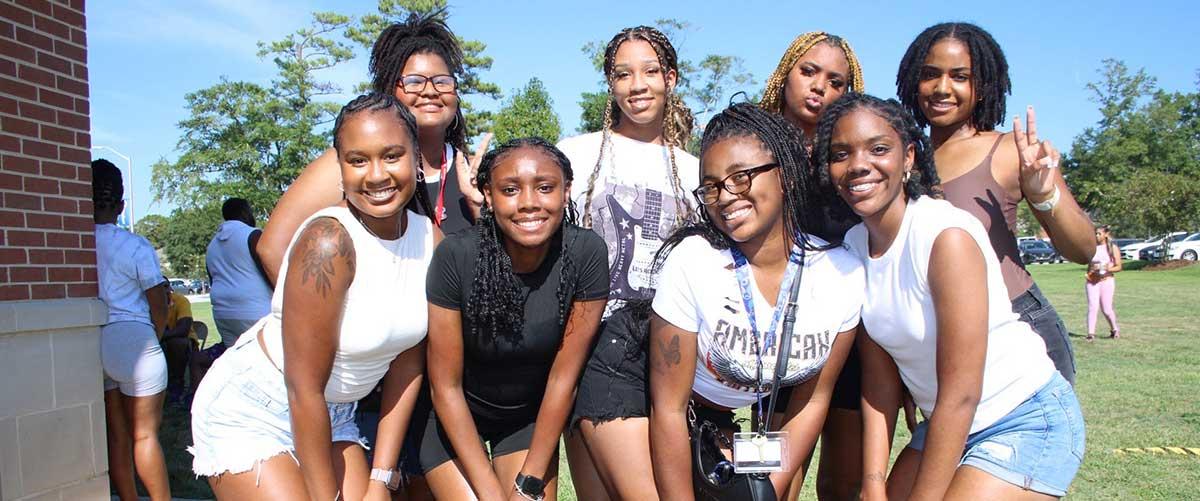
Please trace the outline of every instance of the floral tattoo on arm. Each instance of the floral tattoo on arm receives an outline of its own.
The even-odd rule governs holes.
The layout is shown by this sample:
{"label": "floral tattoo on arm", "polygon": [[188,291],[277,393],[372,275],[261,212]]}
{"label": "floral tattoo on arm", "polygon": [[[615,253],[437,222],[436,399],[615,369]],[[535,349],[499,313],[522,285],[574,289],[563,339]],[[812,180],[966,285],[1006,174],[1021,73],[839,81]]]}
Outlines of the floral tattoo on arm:
{"label": "floral tattoo on arm", "polygon": [[323,217],[316,220],[305,229],[305,235],[298,244],[302,246],[300,251],[301,283],[306,284],[312,283],[315,289],[324,299],[332,288],[332,281],[335,270],[335,259],[343,259],[351,275],[355,272],[356,258],[352,240],[346,231],[336,219]]}

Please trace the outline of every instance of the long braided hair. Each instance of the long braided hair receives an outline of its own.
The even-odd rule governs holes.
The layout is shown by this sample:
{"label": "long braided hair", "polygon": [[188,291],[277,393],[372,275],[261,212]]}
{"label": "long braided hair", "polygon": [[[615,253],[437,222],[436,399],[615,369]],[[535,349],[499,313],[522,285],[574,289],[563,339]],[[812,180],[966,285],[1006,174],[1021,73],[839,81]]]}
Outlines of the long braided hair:
{"label": "long braided hair", "polygon": [[[893,99],[884,100],[867,94],[847,93],[829,106],[822,116],[818,124],[812,157],[818,173],[819,189],[827,194],[836,192],[829,168],[829,161],[833,129],[841,118],[856,110],[864,109],[884,119],[899,136],[904,147],[914,146],[914,161],[908,181],[904,183],[903,190],[908,200],[914,200],[922,196],[941,198],[940,181],[935,167],[933,147],[923,128],[899,102]],[[857,222],[861,220],[840,197],[834,196],[830,200],[839,213]]]}
{"label": "long braided hair", "polygon": [[784,90],[788,75],[801,57],[818,44],[824,43],[840,49],[843,53],[847,61],[850,73],[847,77],[846,88],[847,92],[864,92],[865,86],[861,65],[854,51],[846,40],[838,36],[819,31],[800,34],[789,46],[782,56],[776,69],[768,79],[765,86],[760,106],[774,113],[781,113],[785,102],[785,94]]}
{"label": "long braided hair", "polygon": [[[662,67],[664,79],[667,70],[679,71],[676,51],[665,34],[654,28],[645,25],[623,29],[614,36],[606,46],[603,69],[609,85],[610,98],[605,106],[600,150],[596,163],[588,180],[583,212],[583,226],[589,229],[592,225],[591,204],[596,181],[606,156],[606,151],[610,152],[612,128],[620,123],[622,113],[612,96],[613,74],[617,52],[623,43],[636,40],[645,41],[653,48]],[[668,151],[671,179],[676,207],[676,227],[691,218],[691,207],[684,192],[679,176],[675,153],[675,148],[685,148],[694,126],[694,117],[678,93],[668,89],[666,108],[664,112],[663,135]]]}
{"label": "long braided hair", "polygon": [[[412,154],[415,159],[415,169],[418,174],[414,179],[419,180],[423,162],[420,152],[415,119],[411,112],[396,98],[390,93],[371,92],[357,97],[345,105],[339,112],[335,120],[332,132],[334,149],[341,153],[341,145],[340,132],[347,118],[362,112],[387,112],[394,113],[397,119],[403,124],[411,139]],[[414,198],[425,216],[433,213],[427,192],[421,183],[417,183],[414,190]],[[407,207],[412,200],[404,202]]]}
{"label": "long braided hair", "polygon": [[[390,94],[397,92],[402,71],[409,58],[415,54],[433,54],[439,56],[446,64],[453,76],[460,79],[464,73],[462,50],[455,36],[445,22],[445,10],[439,10],[423,14],[411,13],[403,22],[392,24],[382,31],[373,46],[367,68],[372,76],[372,87],[375,92]],[[460,102],[453,121],[445,133],[445,141],[460,151],[466,151],[466,126]]]}
{"label": "long braided hair", "polygon": [[991,131],[1006,120],[1006,96],[1011,94],[1011,85],[1006,58],[1000,46],[987,31],[971,23],[938,23],[926,29],[910,44],[900,63],[896,78],[897,96],[922,128],[930,124],[919,107],[919,89],[922,68],[933,45],[943,39],[955,39],[966,45],[970,54],[972,86],[977,101],[974,105],[971,121],[977,131]]}
{"label": "long braided hair", "polygon": [[[524,322],[525,299],[522,294],[522,284],[513,271],[512,261],[502,241],[503,235],[496,223],[494,212],[485,199],[476,226],[480,235],[471,295],[462,314],[472,325],[472,336],[485,334],[494,340],[503,336],[510,339],[520,336]],[[490,184],[494,168],[505,158],[521,149],[532,149],[546,156],[563,170],[564,191],[574,178],[569,159],[557,147],[541,138],[530,137],[510,140],[484,155],[476,175],[476,184],[483,189]],[[578,273],[568,251],[575,237],[569,239],[565,228],[576,225],[577,216],[573,202],[568,200],[559,229],[550,241],[561,240],[559,254],[561,262],[560,279],[556,289],[559,325],[563,327],[569,314]]]}

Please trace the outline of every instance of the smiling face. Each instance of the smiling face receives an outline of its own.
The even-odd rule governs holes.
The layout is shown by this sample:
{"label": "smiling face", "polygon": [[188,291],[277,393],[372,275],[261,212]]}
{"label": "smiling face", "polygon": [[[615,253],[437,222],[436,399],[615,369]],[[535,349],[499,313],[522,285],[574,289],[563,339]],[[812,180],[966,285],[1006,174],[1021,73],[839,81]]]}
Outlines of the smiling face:
{"label": "smiling face", "polygon": [[543,152],[533,148],[519,148],[498,158],[490,174],[490,180],[483,188],[487,203],[492,208],[497,225],[504,237],[511,254],[514,246],[534,251],[546,245],[562,223],[566,207],[570,184],[564,180],[563,170],[554,159]]}
{"label": "smiling face", "polygon": [[904,145],[898,133],[884,118],[865,108],[860,108],[846,114],[837,121],[833,130],[830,143],[829,174],[837,192],[856,214],[869,223],[876,222],[890,214],[902,214],[905,199],[904,188],[904,175],[913,165],[915,150],[911,145]]}
{"label": "smiling face", "polygon": [[622,43],[615,54],[613,67],[610,77],[612,95],[625,119],[640,125],[658,123],[663,119],[669,92],[675,86],[676,74],[674,70],[663,67],[652,45],[644,40],[634,39]]}
{"label": "smiling face", "polygon": [[[783,191],[779,175],[780,169],[776,168],[752,175],[750,187],[747,191],[734,195],[723,189],[719,190],[717,202],[703,206],[708,216],[717,229],[739,243],[761,240],[771,234],[780,234],[783,227]],[[715,184],[735,173],[775,162],[774,157],[761,141],[752,136],[734,136],[714,142],[703,153],[701,168],[701,186]]]}
{"label": "smiling face", "polygon": [[348,203],[365,216],[378,219],[393,216],[400,212],[414,194],[415,182],[416,156],[412,147],[413,141],[396,112],[384,111],[363,111],[346,117],[338,134],[338,157],[341,168],[343,188]]}
{"label": "smiling face", "polygon": [[927,56],[920,70],[918,89],[918,104],[923,115],[933,127],[948,127],[971,120],[977,100],[973,83],[972,63],[969,50],[966,44],[954,38],[943,38],[931,46]]}
{"label": "smiling face", "polygon": [[785,82],[783,114],[788,121],[799,127],[810,129],[815,127],[822,111],[831,103],[844,94],[848,86],[849,64],[843,50],[825,41],[814,46],[801,56],[789,73]]}
{"label": "smiling face", "polygon": [[[444,133],[454,119],[458,109],[458,96],[456,92],[439,93],[431,82],[427,82],[423,89],[418,92],[409,93],[404,90],[400,82],[396,82],[394,94],[414,115],[418,128],[423,136],[428,129]],[[427,77],[450,74],[451,72],[443,59],[434,53],[427,52],[413,54],[406,62],[400,75],[421,75]]]}

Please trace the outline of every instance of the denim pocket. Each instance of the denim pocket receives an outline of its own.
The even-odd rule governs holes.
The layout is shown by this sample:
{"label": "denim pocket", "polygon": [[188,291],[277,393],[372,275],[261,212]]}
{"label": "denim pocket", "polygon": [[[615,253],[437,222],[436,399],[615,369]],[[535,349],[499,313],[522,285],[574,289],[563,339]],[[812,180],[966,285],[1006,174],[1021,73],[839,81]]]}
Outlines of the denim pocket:
{"label": "denim pocket", "polygon": [[1079,404],[1074,392],[1066,381],[1059,381],[1052,392],[1053,397],[1062,411],[1064,423],[1070,433],[1071,442],[1070,447],[1072,453],[1081,461],[1084,457],[1086,445],[1086,431]]}
{"label": "denim pocket", "polygon": [[247,378],[237,383],[238,390],[244,398],[262,407],[275,416],[283,416],[286,420],[289,407],[285,391],[282,400],[272,394],[251,379]]}

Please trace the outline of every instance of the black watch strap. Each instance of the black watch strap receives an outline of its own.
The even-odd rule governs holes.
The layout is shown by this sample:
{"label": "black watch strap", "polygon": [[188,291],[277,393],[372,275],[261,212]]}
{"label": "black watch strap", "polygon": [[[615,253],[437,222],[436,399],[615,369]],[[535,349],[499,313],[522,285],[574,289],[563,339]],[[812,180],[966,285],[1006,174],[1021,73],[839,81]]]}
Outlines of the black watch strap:
{"label": "black watch strap", "polygon": [[523,494],[540,500],[544,496],[545,486],[545,481],[539,478],[528,475],[519,472],[516,477],[515,482],[517,489]]}

